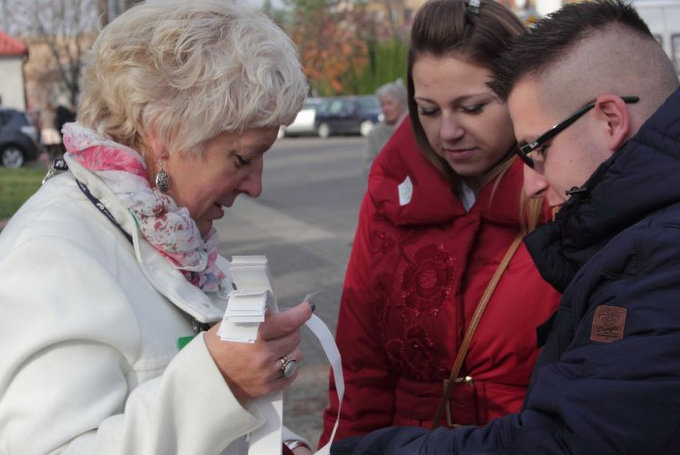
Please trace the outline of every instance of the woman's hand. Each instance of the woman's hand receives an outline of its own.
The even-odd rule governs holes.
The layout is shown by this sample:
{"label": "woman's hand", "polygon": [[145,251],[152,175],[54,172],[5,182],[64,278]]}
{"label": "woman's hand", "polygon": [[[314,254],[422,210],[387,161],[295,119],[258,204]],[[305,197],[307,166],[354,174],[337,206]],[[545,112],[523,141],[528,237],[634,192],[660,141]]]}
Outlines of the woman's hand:
{"label": "woman's hand", "polygon": [[308,303],[304,302],[297,306],[279,313],[267,314],[264,321],[259,328],[257,340],[253,343],[226,342],[221,340],[217,334],[219,323],[212,327],[205,335],[206,345],[216,364],[236,398],[242,403],[254,398],[282,390],[292,383],[297,374],[285,379],[282,374],[282,359],[285,355],[289,360],[293,359],[300,362],[302,355],[298,347],[301,339],[300,326],[311,317],[312,309]]}

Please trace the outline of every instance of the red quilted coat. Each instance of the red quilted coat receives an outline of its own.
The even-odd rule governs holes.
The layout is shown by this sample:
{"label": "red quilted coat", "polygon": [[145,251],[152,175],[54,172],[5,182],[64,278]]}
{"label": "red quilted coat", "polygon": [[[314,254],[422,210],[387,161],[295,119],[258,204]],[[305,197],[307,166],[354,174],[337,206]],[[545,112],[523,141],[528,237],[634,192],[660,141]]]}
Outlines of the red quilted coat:
{"label": "red quilted coat", "polygon": [[[487,285],[521,226],[522,163],[517,159],[496,185],[493,181],[482,188],[469,212],[465,210],[449,182],[419,153],[409,121],[404,121],[378,156],[369,177],[369,188],[362,204],[352,252],[346,275],[337,328],[337,342],[341,353],[346,390],[336,440],[392,425],[430,426],[443,390],[443,380],[448,378],[466,328]],[[492,418],[519,411],[537,354],[536,328],[556,310],[559,294],[541,278],[523,244],[517,251],[497,286],[473,338],[460,376],[472,378],[454,386],[450,398],[451,423],[484,425]],[[324,428],[320,444],[324,444],[330,436],[338,408],[335,386],[331,376],[330,407],[324,411]]]}

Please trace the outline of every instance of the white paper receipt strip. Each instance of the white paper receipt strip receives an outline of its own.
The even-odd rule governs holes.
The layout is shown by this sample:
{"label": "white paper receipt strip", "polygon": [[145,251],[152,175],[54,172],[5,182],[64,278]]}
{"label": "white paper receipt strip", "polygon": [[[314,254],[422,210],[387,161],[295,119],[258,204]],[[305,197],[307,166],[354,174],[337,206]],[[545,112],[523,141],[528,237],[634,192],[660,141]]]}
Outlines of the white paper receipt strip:
{"label": "white paper receipt strip", "polygon": [[230,292],[228,296],[227,306],[218,334],[223,341],[230,341],[254,343],[257,337],[259,325],[265,318],[265,313],[267,309],[275,311],[275,306],[272,292],[267,288],[259,290],[235,290]]}
{"label": "white paper receipt strip", "polygon": [[[259,325],[263,321],[266,309],[277,312],[277,303],[273,291],[266,256],[234,256],[230,264],[229,272],[236,289],[230,293],[227,306],[219,333],[220,337],[225,340],[245,342],[255,342]],[[264,421],[264,425],[250,434],[248,455],[273,455],[281,453],[282,443],[282,393],[278,393],[255,400],[247,408],[253,408]],[[315,453],[319,455],[328,455],[339,423],[340,408],[344,394],[344,382],[340,355],[332,334],[323,321],[315,314],[305,324],[318,339],[331,365],[334,376],[339,403],[338,414],[329,442]],[[309,301],[313,294],[305,296],[304,301]]]}
{"label": "white paper receipt strip", "polygon": [[344,394],[344,381],[342,373],[341,359],[339,351],[335,343],[333,336],[328,328],[320,318],[313,314],[311,319],[307,321],[305,325],[311,330],[320,342],[325,353],[331,365],[335,381],[338,398],[338,416],[336,416],[336,421],[328,443],[316,452],[317,455],[326,455],[330,454],[330,448],[335,436],[339,422],[340,411]]}

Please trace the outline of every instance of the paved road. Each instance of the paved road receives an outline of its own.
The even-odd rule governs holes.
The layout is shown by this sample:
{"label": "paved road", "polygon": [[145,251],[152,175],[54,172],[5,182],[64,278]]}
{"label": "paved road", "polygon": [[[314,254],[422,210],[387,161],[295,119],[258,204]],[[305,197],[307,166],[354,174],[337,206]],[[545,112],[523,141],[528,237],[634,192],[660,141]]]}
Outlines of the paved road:
{"label": "paved road", "polygon": [[[299,302],[307,293],[320,290],[314,299],[317,306],[316,312],[334,332],[342,283],[354,233],[359,205],[366,189],[365,177],[361,170],[363,148],[366,140],[357,136],[325,139],[315,138],[281,138],[265,156],[263,193],[257,200],[242,196],[217,225],[221,237],[220,252],[226,256],[256,254],[267,254],[274,279],[275,292],[280,307],[290,307]],[[304,359],[298,379],[286,394],[284,409],[284,423],[316,444],[321,427],[321,412],[327,403],[328,364],[317,340],[305,330],[302,345]]]}

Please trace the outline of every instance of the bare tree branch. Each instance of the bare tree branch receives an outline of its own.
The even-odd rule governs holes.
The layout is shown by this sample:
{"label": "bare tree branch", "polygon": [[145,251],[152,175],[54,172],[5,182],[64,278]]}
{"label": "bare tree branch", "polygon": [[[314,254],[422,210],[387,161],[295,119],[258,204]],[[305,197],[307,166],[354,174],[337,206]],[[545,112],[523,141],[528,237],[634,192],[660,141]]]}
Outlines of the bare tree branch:
{"label": "bare tree branch", "polygon": [[71,105],[75,106],[79,90],[79,79],[85,52],[89,49],[98,27],[98,20],[99,12],[96,0],[25,0],[14,5],[14,18],[20,26],[23,35],[34,42],[43,42],[49,50],[52,60],[46,63],[55,70],[59,77],[59,83],[70,99]]}

